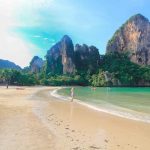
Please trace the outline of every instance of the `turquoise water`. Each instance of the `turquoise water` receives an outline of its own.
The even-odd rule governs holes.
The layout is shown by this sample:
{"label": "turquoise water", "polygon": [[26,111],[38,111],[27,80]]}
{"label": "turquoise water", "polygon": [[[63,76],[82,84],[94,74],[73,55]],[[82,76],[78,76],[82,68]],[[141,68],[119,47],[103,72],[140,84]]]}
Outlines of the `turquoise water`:
{"label": "turquoise water", "polygon": [[[117,108],[122,108],[125,110],[130,110],[150,115],[150,88],[96,88],[94,91],[92,88],[88,87],[75,87],[74,94],[75,94],[75,98],[82,101],[93,105],[98,107],[105,108],[109,109],[110,108],[114,110]],[[58,92],[59,95],[68,96],[70,96],[70,88],[63,88],[65,89],[60,89]]]}

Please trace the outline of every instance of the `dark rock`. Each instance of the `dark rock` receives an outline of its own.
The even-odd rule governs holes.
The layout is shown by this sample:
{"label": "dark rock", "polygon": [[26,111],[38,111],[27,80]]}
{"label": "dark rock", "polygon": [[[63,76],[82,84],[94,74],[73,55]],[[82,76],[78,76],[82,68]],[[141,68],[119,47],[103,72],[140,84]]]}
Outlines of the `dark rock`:
{"label": "dark rock", "polygon": [[63,70],[63,74],[69,74],[67,73],[71,74],[75,71],[74,60],[74,47],[71,39],[66,35],[62,38],[61,43],[61,50],[62,58]]}
{"label": "dark rock", "polygon": [[38,57],[39,56],[34,56],[30,63],[30,71],[34,73],[37,73],[41,71],[44,64],[44,63],[43,59]]}
{"label": "dark rock", "polygon": [[49,51],[47,51],[46,59],[47,63],[46,70],[47,73],[56,74],[63,74],[63,66],[62,62],[61,47],[61,42],[56,43]]}
{"label": "dark rock", "polygon": [[94,73],[98,70],[100,63],[100,57],[98,49],[94,46],[90,46],[89,48],[86,44],[83,44],[82,46],[78,44],[76,44],[75,47],[75,62],[76,68],[79,72],[83,72]]}
{"label": "dark rock", "polygon": [[71,74],[75,73],[76,69],[79,72],[90,73],[90,74],[94,73],[98,70],[100,63],[100,57],[98,49],[94,46],[90,46],[90,47],[85,44],[82,45],[82,46],[78,44],[75,45],[75,50],[71,39],[66,35],[65,35],[60,42],[56,43],[47,53],[46,57],[47,63],[47,73],[58,74]]}
{"label": "dark rock", "polygon": [[120,27],[109,41],[107,45],[107,53],[112,52],[116,52],[114,51],[121,52],[129,52],[131,61],[140,65],[150,65],[150,28],[150,24],[149,20],[140,14],[137,14],[129,19],[125,24]]}
{"label": "dark rock", "polygon": [[70,74],[74,73],[75,69],[74,60],[74,47],[72,41],[69,36],[65,35],[60,42],[56,43],[47,53],[46,57],[47,63],[47,73],[58,74]]}

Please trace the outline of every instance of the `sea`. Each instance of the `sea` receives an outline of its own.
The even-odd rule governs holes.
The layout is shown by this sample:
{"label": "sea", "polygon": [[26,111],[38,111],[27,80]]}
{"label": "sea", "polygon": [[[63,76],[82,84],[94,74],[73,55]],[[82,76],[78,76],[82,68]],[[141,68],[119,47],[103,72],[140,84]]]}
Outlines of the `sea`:
{"label": "sea", "polygon": [[[147,87],[143,88],[138,87],[133,88],[125,87],[99,87],[95,88],[89,87],[74,87],[74,97],[75,101],[79,103],[97,111],[101,111],[107,113],[121,117],[143,122],[150,123],[150,88]],[[70,95],[70,91],[71,87],[65,87],[61,88],[58,88],[58,89],[51,92],[52,95],[62,100],[67,100],[68,102],[71,98]]]}

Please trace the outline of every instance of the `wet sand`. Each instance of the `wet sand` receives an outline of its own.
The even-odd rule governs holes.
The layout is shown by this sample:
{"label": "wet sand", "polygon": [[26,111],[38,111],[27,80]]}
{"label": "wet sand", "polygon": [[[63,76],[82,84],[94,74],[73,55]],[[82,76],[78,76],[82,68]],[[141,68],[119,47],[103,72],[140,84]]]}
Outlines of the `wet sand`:
{"label": "wet sand", "polygon": [[5,87],[0,87],[0,150],[68,150],[94,150],[98,149],[103,150],[150,150],[150,124],[131,120],[96,111],[79,104],[75,102],[63,101],[51,96],[49,92],[56,88],[52,87],[26,87],[23,89],[16,89],[14,86],[7,90]]}

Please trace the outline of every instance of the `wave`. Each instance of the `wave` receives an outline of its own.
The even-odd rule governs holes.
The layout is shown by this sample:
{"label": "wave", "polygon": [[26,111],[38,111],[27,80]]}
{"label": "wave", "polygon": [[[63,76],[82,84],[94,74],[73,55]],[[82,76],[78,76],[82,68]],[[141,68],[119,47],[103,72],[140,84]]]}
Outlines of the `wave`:
{"label": "wave", "polygon": [[[144,122],[146,123],[150,123],[150,115],[146,114],[147,113],[142,113],[132,110],[117,106],[111,104],[107,105],[107,109],[105,105],[105,107],[96,106],[93,104],[91,104],[87,102],[83,102],[83,101],[78,99],[74,99],[75,101],[76,102],[91,109],[101,112],[102,112],[113,115],[124,118],[133,120],[138,121]],[[58,94],[58,90],[65,88],[67,87],[60,87],[62,88],[58,88],[50,92],[51,96],[55,97],[59,99],[67,101],[67,100],[71,100],[71,97],[67,96],[63,96]]]}
{"label": "wave", "polygon": [[50,92],[51,96],[55,97],[62,100],[67,100],[72,99],[70,97],[59,95],[57,91],[64,88],[65,87],[61,87],[59,88],[58,88]]}

